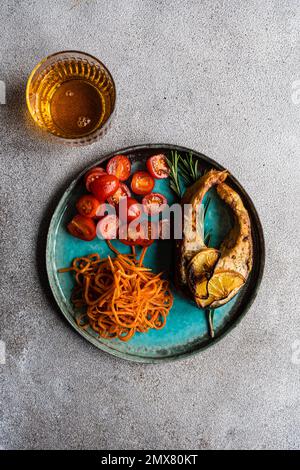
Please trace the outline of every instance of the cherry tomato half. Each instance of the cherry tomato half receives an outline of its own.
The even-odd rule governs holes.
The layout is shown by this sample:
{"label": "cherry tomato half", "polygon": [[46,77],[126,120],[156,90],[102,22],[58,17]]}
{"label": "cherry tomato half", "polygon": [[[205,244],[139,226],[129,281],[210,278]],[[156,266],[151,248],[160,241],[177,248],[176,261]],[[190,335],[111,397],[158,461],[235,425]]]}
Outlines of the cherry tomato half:
{"label": "cherry tomato half", "polygon": [[127,229],[127,239],[120,239],[121,242],[127,245],[137,245],[145,247],[146,246],[150,246],[158,236],[157,226],[155,222],[145,221],[133,226],[129,225]]}
{"label": "cherry tomato half", "polygon": [[160,154],[152,156],[147,160],[146,165],[149,172],[154,178],[161,179],[166,178],[168,177],[170,173],[170,169],[165,155],[163,154]]}
{"label": "cherry tomato half", "polygon": [[158,238],[158,230],[157,225],[155,222],[151,221],[144,221],[143,223],[144,235],[139,241],[139,245],[144,246],[150,246],[154,241],[154,240]]}
{"label": "cherry tomato half", "polygon": [[111,196],[116,192],[119,187],[119,180],[113,175],[104,174],[104,175],[98,177],[98,178],[91,182],[90,187],[91,191],[94,195],[100,202],[104,202],[107,198]]}
{"label": "cherry tomato half", "polygon": [[124,244],[132,246],[139,245],[141,241],[145,238],[145,234],[144,229],[141,223],[138,224],[133,226],[129,224],[128,228],[127,226],[126,237],[125,239],[120,238],[120,241]]}
{"label": "cherry tomato half", "polygon": [[148,172],[142,171],[137,171],[133,176],[131,184],[131,188],[134,193],[140,195],[144,195],[152,192],[153,188],[154,188],[155,182]]}
{"label": "cherry tomato half", "polygon": [[95,167],[90,170],[85,174],[84,179],[85,184],[87,191],[91,192],[90,188],[90,184],[100,176],[102,176],[107,173],[106,172],[102,167]]}
{"label": "cherry tomato half", "polygon": [[90,218],[79,214],[77,214],[71,221],[68,225],[67,228],[71,235],[86,241],[90,241],[94,239],[96,235],[96,229],[94,221]]}
{"label": "cherry tomato half", "polygon": [[98,222],[96,229],[97,235],[97,236],[102,239],[116,239],[118,231],[119,223],[118,217],[114,214],[110,214],[105,216]]}
{"label": "cherry tomato half", "polygon": [[88,195],[84,195],[80,197],[76,204],[77,211],[82,215],[87,217],[91,217],[91,218],[96,216],[97,210],[100,204],[100,202],[93,195],[89,194]]}
{"label": "cherry tomato half", "polygon": [[120,181],[124,181],[128,179],[130,175],[131,169],[131,165],[130,161],[127,156],[121,155],[117,155],[113,157],[112,157],[107,164],[106,170],[108,174],[110,174],[116,176]]}
{"label": "cherry tomato half", "polygon": [[121,198],[124,197],[130,197],[131,195],[131,193],[127,185],[123,183],[120,183],[119,187],[115,193],[110,197],[108,199],[109,204],[116,206],[118,205]]}
{"label": "cherry tomato half", "polygon": [[163,211],[165,208],[167,204],[167,200],[165,196],[159,193],[151,193],[147,195],[142,199],[142,203],[144,207],[144,212],[145,212],[149,215],[156,215]]}
{"label": "cherry tomato half", "polygon": [[118,205],[119,213],[119,218],[124,222],[129,222],[140,217],[140,216],[142,212],[142,205],[135,199],[130,197],[121,200],[119,206]]}
{"label": "cherry tomato half", "polygon": [[100,203],[95,216],[95,220],[99,220],[101,219],[105,216],[111,214],[115,214],[115,207],[107,203]]}

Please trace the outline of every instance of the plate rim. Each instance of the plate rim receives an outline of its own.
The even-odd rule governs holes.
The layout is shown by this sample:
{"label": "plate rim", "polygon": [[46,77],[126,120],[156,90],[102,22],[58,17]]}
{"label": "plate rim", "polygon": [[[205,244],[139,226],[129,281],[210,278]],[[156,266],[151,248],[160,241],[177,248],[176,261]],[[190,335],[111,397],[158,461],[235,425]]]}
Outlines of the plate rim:
{"label": "plate rim", "polygon": [[230,178],[251,207],[252,214],[255,220],[260,250],[260,256],[259,269],[255,281],[255,285],[250,293],[246,304],[238,316],[230,321],[215,338],[212,338],[206,343],[201,346],[191,347],[191,350],[169,356],[159,357],[160,358],[140,356],[121,351],[116,350],[99,341],[77,325],[73,318],[65,307],[65,304],[59,294],[59,289],[53,287],[57,285],[51,263],[52,258],[51,253],[52,235],[55,231],[56,220],[59,213],[69,195],[78,182],[87,171],[97,165],[102,163],[117,154],[128,153],[134,153],[138,151],[159,149],[176,150],[180,152],[191,152],[199,158],[205,161],[206,164],[211,165],[221,171],[226,168],[211,158],[202,153],[186,147],[173,144],[159,143],[150,143],[131,146],[119,149],[104,155],[83,169],[69,185],[61,197],[52,215],[48,229],[45,254],[46,256],[46,268],[50,289],[60,311],[71,326],[82,336],[89,342],[99,349],[116,357],[132,362],[154,364],[165,362],[171,362],[188,358],[197,354],[216,344],[228,334],[237,326],[248,311],[256,298],[262,280],[265,264],[265,241],[263,229],[259,216],[252,199],[239,182],[232,174],[229,169]]}

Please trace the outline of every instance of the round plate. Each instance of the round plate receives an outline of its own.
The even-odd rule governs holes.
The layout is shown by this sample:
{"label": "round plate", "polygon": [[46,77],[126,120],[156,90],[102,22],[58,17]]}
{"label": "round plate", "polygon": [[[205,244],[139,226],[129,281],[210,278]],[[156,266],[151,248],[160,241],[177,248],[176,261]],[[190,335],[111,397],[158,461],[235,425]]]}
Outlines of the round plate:
{"label": "round plate", "polygon": [[[75,203],[79,196],[86,192],[83,181],[83,176],[89,168],[102,164],[115,154],[126,154],[131,160],[134,171],[145,168],[145,161],[150,155],[167,152],[174,149],[181,153],[192,152],[199,160],[199,168],[225,170],[222,166],[204,155],[183,147],[160,144],[151,144],[122,149],[104,157],[82,172],[71,184],[61,199],[55,211],[50,224],[47,241],[46,258],[48,277],[53,294],[63,314],[73,327],[86,339],[100,349],[127,360],[151,363],[182,358],[200,351],[218,341],[234,327],[246,312],[255,298],[263,273],[265,254],[262,226],[252,201],[243,188],[233,176],[227,178],[228,183],[240,194],[251,218],[253,242],[253,267],[246,284],[232,300],[215,311],[214,316],[215,338],[209,337],[206,313],[195,305],[193,301],[175,289],[173,283],[174,304],[168,316],[166,326],[161,330],[151,330],[146,333],[137,333],[129,342],[123,342],[117,339],[107,340],[101,338],[90,328],[84,330],[77,326],[75,319],[78,313],[70,301],[71,292],[74,285],[72,273],[59,274],[57,269],[70,266],[73,258],[96,252],[105,257],[111,253],[105,242],[98,239],[88,242],[76,239],[67,232],[66,226],[75,213]],[[218,247],[232,225],[230,210],[217,195],[213,188],[208,194],[210,201],[205,218],[205,232],[211,232],[210,246]],[[174,242],[167,240],[156,240],[148,250],[144,262],[156,272],[164,271],[172,283],[174,268]],[[169,179],[156,180],[155,191],[161,192],[167,197],[169,204],[177,199],[169,187]],[[128,252],[128,247],[115,240],[114,245],[121,251]]]}

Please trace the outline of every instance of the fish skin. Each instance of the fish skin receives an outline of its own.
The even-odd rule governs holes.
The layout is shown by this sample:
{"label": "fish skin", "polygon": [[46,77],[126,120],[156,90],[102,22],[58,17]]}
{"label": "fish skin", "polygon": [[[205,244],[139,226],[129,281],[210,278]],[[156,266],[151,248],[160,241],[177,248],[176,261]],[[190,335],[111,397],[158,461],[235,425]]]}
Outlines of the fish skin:
{"label": "fish skin", "polygon": [[244,278],[244,283],[239,287],[235,289],[224,299],[216,300],[210,304],[209,308],[216,308],[226,303],[235,296],[245,283],[252,268],[253,256],[253,246],[251,230],[251,224],[248,212],[244,206],[243,202],[238,193],[225,183],[218,185],[216,189],[219,196],[233,211],[235,221],[234,226],[230,231],[220,246],[220,256],[215,266],[213,274],[210,280],[212,280],[214,275],[225,271],[229,273],[237,273]]}
{"label": "fish skin", "polygon": [[188,284],[187,275],[188,264],[194,255],[198,253],[199,251],[208,249],[205,244],[202,233],[195,230],[196,224],[196,211],[202,202],[205,195],[209,190],[212,187],[224,182],[228,175],[227,170],[219,171],[212,169],[206,173],[190,187],[186,191],[181,201],[182,205],[191,203],[192,211],[191,215],[192,219],[191,225],[193,230],[193,240],[189,233],[183,233],[183,239],[176,241],[176,257],[177,261],[176,280],[177,285],[182,288],[186,288]]}
{"label": "fish skin", "polygon": [[235,221],[234,227],[228,234],[220,246],[221,255],[215,268],[215,272],[222,270],[236,271],[246,279],[252,268],[252,253],[253,249],[252,245],[251,225],[249,215],[238,193],[225,183],[224,183],[217,186],[217,192],[220,197],[232,210],[234,215]]}

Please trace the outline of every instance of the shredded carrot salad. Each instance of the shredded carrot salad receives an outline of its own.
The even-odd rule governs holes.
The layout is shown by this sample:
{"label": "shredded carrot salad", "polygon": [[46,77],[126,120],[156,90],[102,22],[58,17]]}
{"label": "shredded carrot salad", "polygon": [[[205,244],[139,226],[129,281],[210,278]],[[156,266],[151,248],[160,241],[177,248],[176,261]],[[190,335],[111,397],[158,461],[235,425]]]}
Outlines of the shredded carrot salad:
{"label": "shredded carrot salad", "polygon": [[165,326],[167,316],[173,304],[173,298],[168,281],[162,278],[162,273],[156,274],[142,264],[147,249],[145,246],[138,261],[134,248],[132,254],[120,254],[108,240],[109,246],[114,252],[116,256],[101,259],[98,253],[74,259],[71,267],[62,269],[58,272],[74,271],[76,283],[72,296],[72,302],[76,308],[84,308],[85,312],[77,318],[77,324],[83,328],[90,326],[97,332],[99,336],[107,339],[118,338],[123,341],[127,341],[133,337],[136,332],[146,332],[150,329],[160,329]]}

